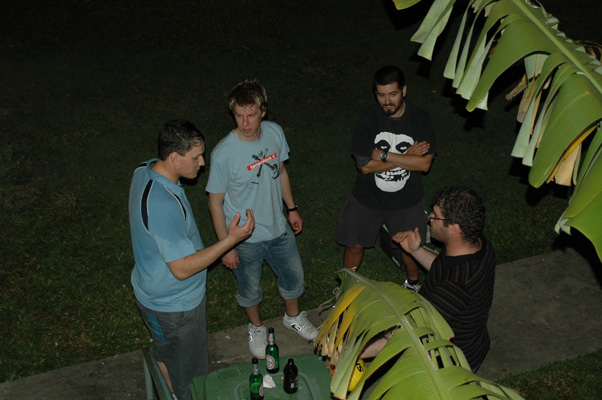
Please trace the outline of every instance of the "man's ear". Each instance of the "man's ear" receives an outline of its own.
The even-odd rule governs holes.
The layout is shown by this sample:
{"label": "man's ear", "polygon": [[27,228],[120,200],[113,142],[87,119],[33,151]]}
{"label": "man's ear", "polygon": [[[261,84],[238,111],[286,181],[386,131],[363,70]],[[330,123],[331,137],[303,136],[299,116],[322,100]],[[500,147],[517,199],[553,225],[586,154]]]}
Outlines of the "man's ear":
{"label": "man's ear", "polygon": [[463,233],[461,229],[457,223],[451,223],[453,224],[449,224],[449,228],[453,231],[451,232],[457,233],[462,235]]}
{"label": "man's ear", "polygon": [[402,89],[402,97],[405,98],[407,94],[407,85],[404,85]]}
{"label": "man's ear", "polygon": [[175,152],[170,153],[167,159],[172,166],[178,165],[177,164],[179,160],[179,155],[178,153],[174,151]]}

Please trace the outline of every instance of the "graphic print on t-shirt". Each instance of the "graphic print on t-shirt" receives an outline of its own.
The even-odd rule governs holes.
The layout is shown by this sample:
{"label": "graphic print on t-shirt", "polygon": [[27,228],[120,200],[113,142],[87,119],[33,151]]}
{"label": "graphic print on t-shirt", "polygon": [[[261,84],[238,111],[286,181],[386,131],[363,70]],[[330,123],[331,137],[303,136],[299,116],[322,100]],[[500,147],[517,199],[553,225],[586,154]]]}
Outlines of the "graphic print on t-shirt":
{"label": "graphic print on t-shirt", "polygon": [[[412,145],[414,141],[411,137],[404,134],[396,134],[389,132],[380,132],[375,138],[374,142],[377,149],[386,150],[391,153],[404,154]],[[410,176],[410,171],[399,167],[392,170],[374,174],[377,187],[381,190],[387,192],[395,192],[403,189]]]}
{"label": "graphic print on t-shirt", "polygon": [[247,171],[253,171],[253,178],[249,183],[249,187],[253,187],[258,188],[263,168],[265,167],[270,169],[272,174],[271,178],[276,180],[279,176],[279,164],[276,162],[271,162],[277,159],[277,154],[273,153],[267,156],[268,150],[267,148],[265,151],[259,151],[258,154],[253,154],[252,157],[255,161],[255,162],[247,166]]}

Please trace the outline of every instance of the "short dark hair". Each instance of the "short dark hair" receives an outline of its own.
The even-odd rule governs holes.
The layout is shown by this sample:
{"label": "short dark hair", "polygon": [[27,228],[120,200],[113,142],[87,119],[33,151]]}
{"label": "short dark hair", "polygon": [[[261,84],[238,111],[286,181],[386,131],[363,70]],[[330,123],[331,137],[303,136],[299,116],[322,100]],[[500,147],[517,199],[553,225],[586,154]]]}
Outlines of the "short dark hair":
{"label": "short dark hair", "polygon": [[375,72],[373,79],[373,91],[376,91],[376,85],[387,85],[397,81],[398,86],[401,90],[405,85],[405,76],[403,72],[398,67],[394,66],[384,66]]}
{"label": "short dark hair", "polygon": [[441,210],[442,215],[445,220],[443,222],[445,226],[452,224],[458,224],[463,234],[464,239],[471,243],[478,243],[478,240],[483,231],[485,222],[485,208],[482,200],[474,190],[464,187],[446,187],[437,191],[433,197],[432,206],[437,205]]}
{"label": "short dark hair", "polygon": [[242,107],[255,104],[263,111],[267,111],[267,96],[266,89],[256,80],[245,80],[235,86],[229,95],[228,104],[230,111],[233,111],[235,105]]}
{"label": "short dark hair", "polygon": [[176,152],[183,156],[194,147],[204,144],[204,137],[200,130],[195,127],[195,125],[185,120],[180,119],[176,119],[168,122],[164,125],[159,134],[158,141],[158,155],[161,160],[165,161],[171,153]]}

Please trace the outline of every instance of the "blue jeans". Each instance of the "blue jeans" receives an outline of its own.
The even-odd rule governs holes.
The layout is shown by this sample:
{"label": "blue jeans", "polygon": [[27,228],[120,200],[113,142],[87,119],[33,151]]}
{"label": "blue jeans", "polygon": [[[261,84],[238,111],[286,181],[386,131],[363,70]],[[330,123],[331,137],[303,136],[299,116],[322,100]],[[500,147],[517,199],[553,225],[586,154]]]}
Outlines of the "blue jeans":
{"label": "blue jeans", "polygon": [[264,260],[268,263],[277,278],[279,293],[284,300],[292,300],[300,297],[304,291],[304,275],[303,268],[295,237],[291,227],[287,224],[285,233],[279,237],[272,240],[252,243],[244,242],[239,244],[236,248],[240,261],[237,269],[233,271],[238,282],[237,297],[239,305],[246,308],[253,307],[261,303],[263,296],[261,281]]}
{"label": "blue jeans", "polygon": [[209,368],[206,323],[206,295],[200,305],[190,311],[178,312],[158,312],[145,307],[137,301],[137,305],[143,319],[153,338],[153,353],[157,361],[163,362],[167,368],[174,392],[180,400],[192,399],[189,387],[194,377],[209,374]]}

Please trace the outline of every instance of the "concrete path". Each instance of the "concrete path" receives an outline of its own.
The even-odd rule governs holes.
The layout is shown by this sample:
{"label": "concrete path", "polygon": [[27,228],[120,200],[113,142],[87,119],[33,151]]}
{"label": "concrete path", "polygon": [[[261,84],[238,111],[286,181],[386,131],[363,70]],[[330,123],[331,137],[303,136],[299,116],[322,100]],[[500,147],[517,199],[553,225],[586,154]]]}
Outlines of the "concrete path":
{"label": "concrete path", "polygon": [[[493,345],[478,374],[495,381],[504,376],[535,369],[551,362],[589,353],[602,347],[602,267],[599,260],[589,260],[574,250],[568,249],[497,266],[494,302],[490,317],[489,328]],[[13,382],[0,384],[0,399],[26,399],[47,400],[70,399],[146,399],[141,351],[136,351],[20,379]],[[246,326],[240,326],[209,335],[212,371],[231,365],[250,362],[250,356],[247,349]],[[282,327],[281,317],[264,322],[269,326],[273,326],[282,356],[311,353],[314,347]],[[320,315],[316,309],[307,312],[311,321],[317,325],[323,321],[325,314]]]}

